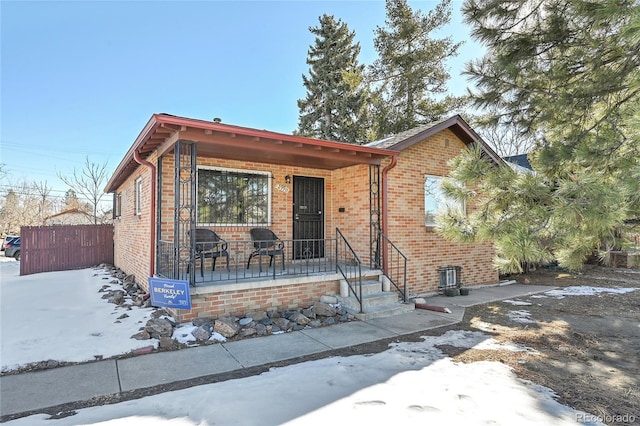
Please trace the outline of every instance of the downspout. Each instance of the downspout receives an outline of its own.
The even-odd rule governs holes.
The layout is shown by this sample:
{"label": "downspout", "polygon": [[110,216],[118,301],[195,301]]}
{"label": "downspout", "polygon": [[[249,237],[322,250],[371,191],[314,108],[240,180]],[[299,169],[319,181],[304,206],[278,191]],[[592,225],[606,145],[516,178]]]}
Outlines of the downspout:
{"label": "downspout", "polygon": [[151,195],[150,218],[150,242],[151,240],[150,249],[150,267],[149,276],[154,278],[155,270],[156,232],[155,216],[156,206],[156,166],[147,160],[141,158],[137,150],[133,152],[135,161],[139,164],[148,167],[151,171]]}
{"label": "downspout", "polygon": [[[382,222],[382,234],[388,237],[389,233],[387,232],[389,226],[387,216],[387,209],[389,205],[388,201],[389,197],[388,196],[389,192],[387,187],[388,178],[387,180],[387,175],[391,169],[393,169],[398,163],[398,157],[394,155],[391,159],[391,163],[386,167],[382,171],[382,211],[380,215]],[[389,266],[388,263],[386,244],[382,244],[382,270],[387,271]]]}

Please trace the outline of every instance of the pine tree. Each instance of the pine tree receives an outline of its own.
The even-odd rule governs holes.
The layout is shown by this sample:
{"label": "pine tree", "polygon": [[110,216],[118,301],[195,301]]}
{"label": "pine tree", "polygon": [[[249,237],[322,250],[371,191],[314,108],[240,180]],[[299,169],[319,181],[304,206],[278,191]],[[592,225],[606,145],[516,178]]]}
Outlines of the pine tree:
{"label": "pine tree", "polygon": [[522,264],[557,259],[562,265],[578,270],[587,258],[596,252],[603,254],[623,246],[622,236],[626,227],[640,219],[640,6],[636,0],[566,0],[562,2],[542,0],[529,1],[466,0],[463,9],[467,22],[474,26],[473,35],[488,47],[488,55],[468,66],[467,72],[475,80],[478,90],[472,94],[477,107],[491,106],[500,113],[494,118],[509,120],[535,138],[536,142],[531,158],[536,174],[519,175],[504,167],[489,167],[478,152],[467,152],[453,163],[453,177],[478,191],[456,194],[452,187],[450,195],[476,199],[478,209],[465,218],[449,216],[441,218],[441,232],[454,239],[495,241],[498,254],[495,262],[506,272],[522,271]]}
{"label": "pine tree", "polygon": [[451,15],[450,0],[444,0],[425,15],[419,10],[414,12],[405,0],[386,0],[386,27],[377,27],[374,44],[379,56],[370,69],[370,80],[376,87],[373,107],[377,137],[383,137],[410,129],[420,124],[428,123],[441,118],[460,106],[461,100],[451,96],[445,96],[447,89],[446,85],[450,76],[446,68],[446,61],[457,54],[460,43],[454,43],[450,37],[437,39],[432,37],[432,33],[448,23]]}
{"label": "pine tree", "polygon": [[308,51],[307,63],[310,67],[308,76],[302,76],[307,93],[305,98],[297,101],[300,113],[297,134],[318,138],[351,143],[361,143],[366,141],[366,111],[367,93],[363,84],[365,66],[358,63],[360,48],[359,43],[354,43],[355,33],[349,30],[347,25],[340,20],[325,14],[319,18],[320,26],[310,27],[309,31],[316,36],[314,44]]}

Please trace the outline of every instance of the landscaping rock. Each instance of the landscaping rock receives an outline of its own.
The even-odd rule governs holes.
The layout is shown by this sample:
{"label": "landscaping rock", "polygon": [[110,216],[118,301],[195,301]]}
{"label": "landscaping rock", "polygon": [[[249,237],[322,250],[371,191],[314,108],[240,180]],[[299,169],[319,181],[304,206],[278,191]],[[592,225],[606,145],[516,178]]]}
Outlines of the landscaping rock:
{"label": "landscaping rock", "polygon": [[159,339],[162,337],[171,337],[173,333],[173,326],[168,320],[160,318],[151,318],[146,324],[144,330],[150,334],[151,338]]}
{"label": "landscaping rock", "polygon": [[297,312],[295,312],[289,316],[289,321],[295,322],[298,325],[304,326],[304,325],[308,324],[311,320],[307,317],[301,313]]}
{"label": "landscaping rock", "polygon": [[303,309],[302,312],[303,315],[310,319],[314,319],[316,318],[316,314],[311,307],[306,309]]}
{"label": "landscaping rock", "polygon": [[267,316],[271,319],[279,318],[281,317],[281,313],[274,308],[275,309],[267,310]]}
{"label": "landscaping rock", "polygon": [[204,326],[201,326],[193,330],[191,334],[199,341],[206,341],[210,339],[211,335],[211,333],[208,328]]}
{"label": "landscaping rock", "polygon": [[320,320],[316,319],[313,319],[308,325],[313,328],[317,328],[322,326],[322,322]]}
{"label": "landscaping rock", "polygon": [[192,320],[192,325],[199,327],[203,326],[209,329],[210,330],[212,329],[214,320],[210,318],[196,318]]}
{"label": "landscaping rock", "polygon": [[131,336],[131,338],[138,340],[148,340],[151,338],[150,334],[146,331],[141,331]]}
{"label": "landscaping rock", "polygon": [[335,315],[336,315],[336,309],[328,304],[327,303],[319,302],[315,302],[312,307],[317,316],[331,317]]}
{"label": "landscaping rock", "polygon": [[247,328],[240,331],[239,335],[242,337],[246,337],[251,336],[257,334],[257,332],[256,328],[250,327],[251,328]]}
{"label": "landscaping rock", "polygon": [[168,337],[161,337],[159,343],[159,348],[165,350],[173,350],[178,349],[179,346],[177,341],[172,338]]}
{"label": "landscaping rock", "polygon": [[273,324],[280,329],[285,331],[291,328],[290,322],[288,319],[284,318],[275,318],[277,319],[273,319]]}
{"label": "landscaping rock", "polygon": [[121,290],[116,290],[109,293],[108,292],[109,297],[107,299],[108,302],[111,303],[118,305],[122,304],[124,301],[125,292]]}
{"label": "landscaping rock", "polygon": [[336,320],[332,317],[328,317],[322,321],[322,324],[326,326],[327,325],[332,325],[336,323]]}
{"label": "landscaping rock", "polygon": [[273,322],[271,318],[267,317],[260,320],[260,323],[266,326],[271,325]]}
{"label": "landscaping rock", "polygon": [[338,303],[338,299],[334,296],[323,295],[320,299],[320,302],[327,304],[332,304],[334,305]]}
{"label": "landscaping rock", "polygon": [[171,316],[171,314],[167,311],[164,309],[158,309],[151,313],[151,317],[154,318],[159,318],[163,316]]}
{"label": "landscaping rock", "polygon": [[241,327],[230,317],[222,317],[219,319],[214,321],[214,331],[220,334],[226,338],[230,338],[236,335]]}

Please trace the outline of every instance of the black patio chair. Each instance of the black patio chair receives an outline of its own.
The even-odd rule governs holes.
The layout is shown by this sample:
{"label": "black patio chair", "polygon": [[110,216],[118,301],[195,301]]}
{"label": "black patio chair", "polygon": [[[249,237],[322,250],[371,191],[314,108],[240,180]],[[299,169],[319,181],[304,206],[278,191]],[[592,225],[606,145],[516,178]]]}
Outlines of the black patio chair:
{"label": "black patio chair", "polygon": [[225,257],[226,261],[227,271],[229,271],[229,261],[228,244],[225,240],[221,238],[212,230],[204,228],[197,228],[195,231],[195,260],[200,259],[201,276],[204,277],[203,267],[204,263],[204,259],[210,258],[213,259],[212,264],[212,271],[215,271],[217,258],[220,257]]}
{"label": "black patio chair", "polygon": [[272,266],[274,256],[280,255],[282,259],[282,269],[284,272],[284,243],[276,235],[273,231],[265,228],[254,228],[249,231],[253,242],[254,250],[250,255],[247,264],[247,269],[249,269],[252,258],[258,256],[259,260],[259,271],[262,272],[262,265],[261,256],[270,256],[269,268]]}

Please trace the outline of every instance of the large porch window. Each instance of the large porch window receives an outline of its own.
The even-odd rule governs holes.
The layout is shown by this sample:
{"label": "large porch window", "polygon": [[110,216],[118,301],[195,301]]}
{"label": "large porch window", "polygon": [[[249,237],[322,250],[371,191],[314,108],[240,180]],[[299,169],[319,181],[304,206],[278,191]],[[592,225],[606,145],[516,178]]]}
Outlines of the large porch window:
{"label": "large porch window", "polygon": [[249,226],[262,225],[267,226],[270,222],[270,172],[264,172],[204,167],[198,167],[197,174],[197,224],[202,225],[241,225]]}

